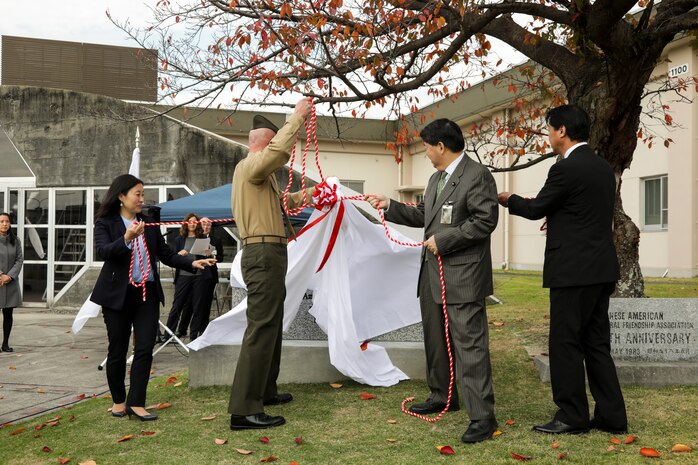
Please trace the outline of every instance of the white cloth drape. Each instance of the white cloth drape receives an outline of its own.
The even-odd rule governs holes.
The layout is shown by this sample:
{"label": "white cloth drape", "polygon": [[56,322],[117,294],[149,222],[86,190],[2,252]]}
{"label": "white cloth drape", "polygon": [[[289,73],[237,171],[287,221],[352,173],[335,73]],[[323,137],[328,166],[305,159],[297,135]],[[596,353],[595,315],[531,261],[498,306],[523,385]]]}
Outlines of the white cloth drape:
{"label": "white cloth drape", "polygon": [[[419,267],[420,248],[400,246],[388,240],[381,225],[372,224],[348,201],[343,201],[345,207],[340,230],[330,256],[322,270],[316,273],[327,249],[340,208],[337,203],[323,220],[307,230],[288,246],[289,265],[286,280],[287,294],[284,307],[284,331],[288,328],[298,312],[299,306],[307,289],[313,289],[313,305],[311,311],[321,329],[327,333],[331,363],[343,374],[359,382],[375,386],[390,386],[409,377],[392,364],[384,348],[374,343],[369,343],[363,352],[360,347],[361,342],[421,321],[416,289]],[[246,298],[241,303],[209,324],[205,332],[188,346],[194,350],[217,344],[237,344],[241,342],[246,326]],[[243,287],[240,266],[241,251],[235,258],[231,272],[231,283]],[[413,241],[392,229],[391,236],[407,243]],[[321,216],[322,212],[316,210],[308,221],[308,225]]]}

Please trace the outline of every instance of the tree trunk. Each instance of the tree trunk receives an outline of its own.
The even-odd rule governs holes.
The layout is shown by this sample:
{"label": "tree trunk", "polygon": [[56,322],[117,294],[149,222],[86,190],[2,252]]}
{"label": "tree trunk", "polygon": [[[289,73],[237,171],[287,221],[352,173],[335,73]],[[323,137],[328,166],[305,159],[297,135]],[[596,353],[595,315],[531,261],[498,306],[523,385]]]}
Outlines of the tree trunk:
{"label": "tree trunk", "polygon": [[614,241],[616,248],[620,269],[620,278],[617,284],[613,297],[645,297],[643,276],[639,264],[639,251],[640,233],[639,229],[633,222],[629,216],[624,213],[620,192],[621,190],[622,179],[617,176],[616,199],[614,211]]}

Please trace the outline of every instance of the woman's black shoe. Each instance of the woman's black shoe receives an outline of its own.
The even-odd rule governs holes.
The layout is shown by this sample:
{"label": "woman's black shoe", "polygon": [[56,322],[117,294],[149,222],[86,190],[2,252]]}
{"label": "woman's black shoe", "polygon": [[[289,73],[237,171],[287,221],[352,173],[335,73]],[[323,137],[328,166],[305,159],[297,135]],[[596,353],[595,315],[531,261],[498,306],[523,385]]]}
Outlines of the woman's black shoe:
{"label": "woman's black shoe", "polygon": [[7,345],[3,345],[1,348],[2,351],[5,352],[12,352],[14,351],[13,348],[12,348]]}
{"label": "woman's black shoe", "polygon": [[126,412],[124,411],[116,411],[112,410],[111,413],[111,414],[113,417],[122,418],[126,416]]}
{"label": "woman's black shoe", "polygon": [[142,415],[144,416],[139,415],[133,411],[131,407],[127,406],[125,408],[125,412],[129,417],[130,420],[132,415],[133,416],[134,416],[142,421],[153,421],[158,419],[157,415],[150,414]]}

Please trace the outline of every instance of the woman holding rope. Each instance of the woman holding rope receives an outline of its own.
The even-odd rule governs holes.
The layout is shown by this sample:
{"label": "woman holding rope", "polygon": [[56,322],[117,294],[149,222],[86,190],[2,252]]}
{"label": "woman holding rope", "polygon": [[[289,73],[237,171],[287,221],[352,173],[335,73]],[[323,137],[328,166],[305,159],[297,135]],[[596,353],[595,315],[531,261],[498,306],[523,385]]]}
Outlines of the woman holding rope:
{"label": "woman holding rope", "polygon": [[[96,215],[94,234],[97,254],[104,264],[89,300],[101,306],[109,341],[106,369],[107,378],[113,401],[112,416],[119,417],[134,415],[142,421],[150,421],[159,418],[145,411],[145,400],[159,318],[159,304],[164,304],[164,296],[155,264],[150,257],[161,260],[164,264],[191,272],[194,268],[202,269],[215,263],[214,259],[197,260],[179,255],[168,247],[158,228],[145,228],[147,217],[141,215],[144,198],[144,186],[142,181],[128,173],[114,179]],[[126,372],[126,362],[132,326],[135,335],[134,354],[130,375],[130,389],[127,398],[124,380]]]}

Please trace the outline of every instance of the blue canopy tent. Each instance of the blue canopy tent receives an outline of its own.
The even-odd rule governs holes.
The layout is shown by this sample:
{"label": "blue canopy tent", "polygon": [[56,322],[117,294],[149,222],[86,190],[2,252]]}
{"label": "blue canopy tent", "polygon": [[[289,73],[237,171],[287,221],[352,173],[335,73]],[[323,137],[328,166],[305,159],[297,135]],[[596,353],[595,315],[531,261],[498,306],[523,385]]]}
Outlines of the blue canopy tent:
{"label": "blue canopy tent", "polygon": [[[185,215],[191,212],[195,213],[201,217],[207,217],[213,220],[231,218],[234,216],[231,210],[231,206],[232,184],[225,185],[201,192],[197,194],[182,198],[165,202],[159,204],[160,209],[160,220],[164,222],[169,221],[182,221]],[[299,215],[291,217],[291,222],[295,225],[304,225],[307,221],[315,207],[306,207]]]}

